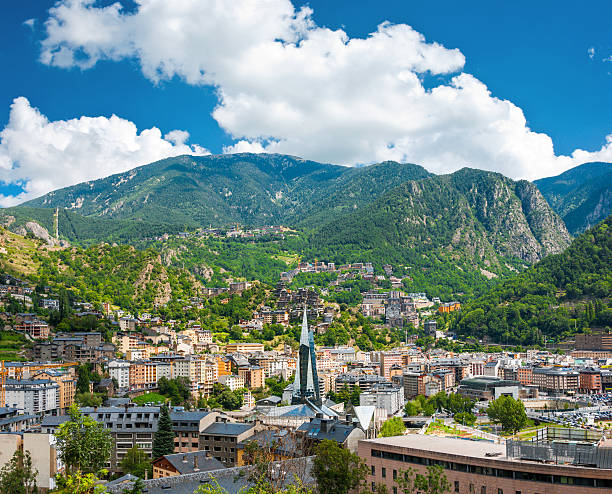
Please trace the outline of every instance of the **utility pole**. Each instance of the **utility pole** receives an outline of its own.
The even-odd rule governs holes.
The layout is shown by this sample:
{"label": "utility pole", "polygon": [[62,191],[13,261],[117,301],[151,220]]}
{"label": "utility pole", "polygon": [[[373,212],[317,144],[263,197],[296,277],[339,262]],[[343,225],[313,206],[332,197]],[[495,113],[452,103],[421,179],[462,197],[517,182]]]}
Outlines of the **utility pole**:
{"label": "utility pole", "polygon": [[54,224],[55,236],[56,240],[59,240],[59,207],[56,207],[55,213],[54,216]]}

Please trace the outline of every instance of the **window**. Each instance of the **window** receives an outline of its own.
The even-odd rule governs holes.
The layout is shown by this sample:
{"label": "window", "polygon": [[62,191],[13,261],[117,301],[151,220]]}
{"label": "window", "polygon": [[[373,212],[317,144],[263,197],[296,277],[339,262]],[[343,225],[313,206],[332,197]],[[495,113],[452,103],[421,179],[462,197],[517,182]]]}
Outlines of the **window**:
{"label": "window", "polygon": [[376,485],[374,481],[371,484],[371,488],[372,492],[375,492],[376,490]]}
{"label": "window", "polygon": [[474,484],[469,484],[469,492],[470,494],[474,494],[475,490]]}
{"label": "window", "polygon": [[487,490],[486,486],[482,486],[481,489],[481,494],[487,494]]}
{"label": "window", "polygon": [[386,468],[384,467],[382,467],[381,474],[383,478],[386,478]]}
{"label": "window", "polygon": [[503,494],[503,490],[502,488],[498,488],[497,493],[498,494]]}
{"label": "window", "polygon": [[395,469],[393,469],[393,480],[396,480],[397,478],[397,470]]}
{"label": "window", "polygon": [[460,485],[459,481],[454,481],[454,491],[455,493],[459,493],[460,491]]}
{"label": "window", "polygon": [[373,464],[371,467],[371,475],[374,476],[375,476],[375,467]]}
{"label": "window", "polygon": [[394,486],[393,489],[393,494],[398,494],[398,490],[396,486]]}

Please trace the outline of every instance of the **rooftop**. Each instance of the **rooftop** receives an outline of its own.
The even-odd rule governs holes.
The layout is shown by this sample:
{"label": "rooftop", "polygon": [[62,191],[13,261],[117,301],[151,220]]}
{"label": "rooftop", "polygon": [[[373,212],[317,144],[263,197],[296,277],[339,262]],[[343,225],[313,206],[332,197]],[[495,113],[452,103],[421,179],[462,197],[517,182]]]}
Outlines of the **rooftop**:
{"label": "rooftop", "polygon": [[239,435],[245,432],[254,427],[253,424],[240,423],[222,422],[215,422],[206,428],[203,432],[204,434],[219,435],[225,435],[230,436]]}
{"label": "rooftop", "polygon": [[506,456],[506,447],[502,444],[496,444],[491,442],[470,440],[433,436],[427,436],[425,439],[422,435],[414,434],[407,435],[381,438],[362,441],[370,444],[374,449],[377,444],[394,446],[432,452],[474,457],[481,458],[494,456],[498,458]]}
{"label": "rooftop", "polygon": [[210,453],[203,451],[195,451],[195,452],[172,454],[163,456],[181,475],[184,474],[196,473],[198,471],[203,471],[201,472],[223,469],[225,467],[221,462],[210,456]]}

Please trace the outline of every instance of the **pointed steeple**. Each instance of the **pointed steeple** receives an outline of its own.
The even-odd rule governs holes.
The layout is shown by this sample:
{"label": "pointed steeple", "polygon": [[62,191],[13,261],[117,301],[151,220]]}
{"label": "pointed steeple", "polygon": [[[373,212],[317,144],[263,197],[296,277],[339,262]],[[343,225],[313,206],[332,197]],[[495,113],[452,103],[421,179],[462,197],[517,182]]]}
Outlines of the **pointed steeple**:
{"label": "pointed steeple", "polygon": [[300,344],[298,352],[298,359],[296,369],[296,375],[293,385],[292,404],[303,403],[308,400],[316,404],[320,404],[321,400],[318,377],[316,366],[316,355],[314,343],[314,334],[308,327],[306,306],[304,308],[303,319],[300,338]]}

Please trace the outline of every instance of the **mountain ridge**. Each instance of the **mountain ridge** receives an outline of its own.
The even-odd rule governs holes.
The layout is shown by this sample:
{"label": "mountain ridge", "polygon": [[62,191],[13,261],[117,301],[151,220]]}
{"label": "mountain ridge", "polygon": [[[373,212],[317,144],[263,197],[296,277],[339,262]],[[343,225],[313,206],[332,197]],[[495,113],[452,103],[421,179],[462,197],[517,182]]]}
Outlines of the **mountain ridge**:
{"label": "mountain ridge", "polygon": [[534,181],[550,205],[563,219],[569,231],[574,234],[579,234],[601,221],[612,213],[612,163],[598,162],[592,162],[576,166],[557,176],[544,178]]}

